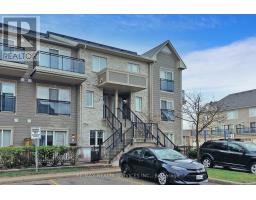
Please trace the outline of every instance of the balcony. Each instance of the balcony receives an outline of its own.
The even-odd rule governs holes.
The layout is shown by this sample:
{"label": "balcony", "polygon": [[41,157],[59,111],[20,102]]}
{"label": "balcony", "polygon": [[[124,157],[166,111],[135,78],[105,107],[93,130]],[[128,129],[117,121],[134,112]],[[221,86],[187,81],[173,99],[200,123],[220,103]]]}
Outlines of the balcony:
{"label": "balcony", "polygon": [[114,69],[107,68],[97,73],[98,77],[98,87],[112,89],[118,89],[119,91],[130,92],[136,92],[142,90],[143,90],[147,87],[147,83],[146,76],[140,74],[125,72],[126,71],[121,71]]}
{"label": "balcony", "polygon": [[48,52],[40,51],[38,52],[37,52],[34,58],[34,69],[31,75],[33,79],[37,80],[50,81],[62,83],[65,83],[73,85],[80,84],[86,79],[85,74],[85,61],[82,59],[75,58],[62,55],[54,54]]}
{"label": "balcony", "polygon": [[26,72],[28,68],[28,66],[29,65],[25,64],[25,52],[23,48],[15,47],[11,47],[5,44],[0,43],[0,74],[5,76],[22,77],[23,77]]}
{"label": "balcony", "polygon": [[160,79],[160,90],[163,91],[170,92],[174,92],[174,81],[172,80],[164,79]]}

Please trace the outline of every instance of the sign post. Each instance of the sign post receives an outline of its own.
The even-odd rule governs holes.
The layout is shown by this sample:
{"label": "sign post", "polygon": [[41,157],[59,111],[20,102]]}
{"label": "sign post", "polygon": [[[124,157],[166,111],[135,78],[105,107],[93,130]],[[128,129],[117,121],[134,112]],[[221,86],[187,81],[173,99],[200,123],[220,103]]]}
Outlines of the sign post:
{"label": "sign post", "polygon": [[41,138],[41,128],[39,127],[34,127],[32,128],[31,129],[31,139],[35,141],[35,160],[36,168],[36,172],[38,172],[38,151],[39,141]]}

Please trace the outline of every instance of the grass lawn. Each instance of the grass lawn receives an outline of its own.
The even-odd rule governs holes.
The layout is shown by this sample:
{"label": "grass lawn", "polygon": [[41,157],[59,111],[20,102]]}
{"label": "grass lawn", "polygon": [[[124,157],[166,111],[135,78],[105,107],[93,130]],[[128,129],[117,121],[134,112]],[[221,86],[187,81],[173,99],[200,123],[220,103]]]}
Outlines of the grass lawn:
{"label": "grass lawn", "polygon": [[34,170],[26,170],[18,171],[4,172],[0,172],[0,178],[3,177],[10,177],[21,176],[32,175],[45,174],[56,173],[71,172],[84,171],[88,171],[91,169],[78,167],[71,167],[73,168],[68,167],[70,168],[66,168],[48,169],[39,169],[39,171],[37,172]]}
{"label": "grass lawn", "polygon": [[207,169],[207,170],[209,177],[209,178],[213,178],[217,179],[230,181],[242,183],[251,183],[256,182],[256,175],[252,174],[248,172],[244,172],[232,170],[223,169],[209,168],[211,169]]}

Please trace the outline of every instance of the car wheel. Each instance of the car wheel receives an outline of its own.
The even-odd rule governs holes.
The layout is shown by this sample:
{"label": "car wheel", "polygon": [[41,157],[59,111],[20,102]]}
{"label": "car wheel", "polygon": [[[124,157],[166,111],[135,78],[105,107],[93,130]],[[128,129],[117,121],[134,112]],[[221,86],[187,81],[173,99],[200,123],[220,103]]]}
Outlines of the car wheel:
{"label": "car wheel", "polygon": [[213,162],[209,157],[205,157],[204,159],[203,157],[202,163],[206,168],[210,168],[213,167]]}
{"label": "car wheel", "polygon": [[158,173],[157,178],[158,183],[161,185],[166,185],[168,182],[168,174],[164,171],[160,171],[162,172]]}
{"label": "car wheel", "polygon": [[131,172],[131,170],[128,164],[127,163],[123,163],[125,164],[122,164],[121,169],[121,171],[124,177],[129,177],[129,176]]}
{"label": "car wheel", "polygon": [[251,172],[252,173],[256,175],[256,163],[253,163],[251,166],[250,170]]}

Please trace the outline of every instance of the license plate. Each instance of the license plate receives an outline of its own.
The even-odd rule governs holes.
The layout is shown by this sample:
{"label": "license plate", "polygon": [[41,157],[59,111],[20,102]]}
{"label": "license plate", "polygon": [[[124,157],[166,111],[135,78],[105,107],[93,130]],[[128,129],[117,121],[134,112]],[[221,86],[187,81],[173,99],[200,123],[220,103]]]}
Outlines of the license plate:
{"label": "license plate", "polygon": [[196,180],[202,180],[203,179],[203,175],[196,175]]}

